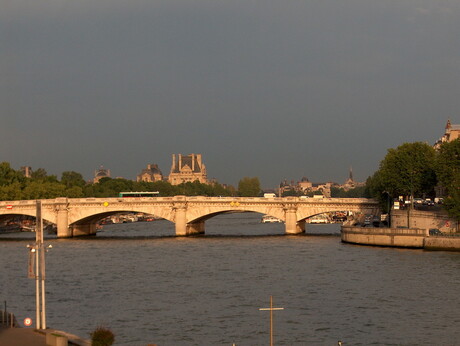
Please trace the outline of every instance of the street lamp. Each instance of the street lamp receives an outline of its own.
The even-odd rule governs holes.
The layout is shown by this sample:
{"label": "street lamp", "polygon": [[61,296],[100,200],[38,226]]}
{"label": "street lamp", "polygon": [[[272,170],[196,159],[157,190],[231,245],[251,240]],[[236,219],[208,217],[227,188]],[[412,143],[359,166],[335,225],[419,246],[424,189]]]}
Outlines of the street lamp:
{"label": "street lamp", "polygon": [[384,191],[381,193],[386,193],[387,195],[387,199],[388,203],[387,207],[388,223],[388,227],[391,228],[391,196],[389,192],[388,191]]}
{"label": "street lamp", "polygon": [[[46,329],[46,314],[45,291],[45,252],[48,250],[44,247],[43,238],[43,221],[41,211],[42,213],[42,205],[41,201],[37,200],[36,209],[36,239],[35,244],[27,245],[29,249],[29,256],[28,277],[36,280],[36,329]],[[52,244],[47,247],[52,249]]]}

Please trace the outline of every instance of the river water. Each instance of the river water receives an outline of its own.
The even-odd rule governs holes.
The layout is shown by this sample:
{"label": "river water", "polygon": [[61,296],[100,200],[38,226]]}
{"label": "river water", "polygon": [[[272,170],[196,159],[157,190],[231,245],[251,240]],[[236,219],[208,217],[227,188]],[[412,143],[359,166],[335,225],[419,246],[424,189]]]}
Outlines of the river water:
{"label": "river water", "polygon": [[[108,225],[95,237],[83,239],[46,239],[53,247],[47,254],[47,322],[50,327],[70,332],[85,338],[100,324],[113,329],[117,345],[145,345],[152,342],[161,345],[269,345],[270,313],[258,309],[269,307],[269,298],[273,295],[274,306],[285,309],[273,312],[275,345],[336,345],[339,339],[346,345],[460,345],[460,253],[356,246],[340,243],[339,225],[307,225],[307,235],[283,236],[283,224],[260,224],[260,214],[245,213],[218,216],[206,222],[206,236],[173,238],[173,224],[166,221]],[[35,318],[35,281],[27,278],[27,244],[33,241],[33,234],[21,235],[29,240],[11,234],[0,237],[0,299],[7,302],[9,310],[14,312],[21,323],[25,317]]]}

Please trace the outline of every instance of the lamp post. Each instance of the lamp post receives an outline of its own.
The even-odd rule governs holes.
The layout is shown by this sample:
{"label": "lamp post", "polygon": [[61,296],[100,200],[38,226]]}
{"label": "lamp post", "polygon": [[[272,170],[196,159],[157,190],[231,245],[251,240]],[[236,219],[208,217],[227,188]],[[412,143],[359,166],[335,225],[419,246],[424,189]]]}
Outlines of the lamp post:
{"label": "lamp post", "polygon": [[387,191],[385,191],[381,192],[387,194],[387,200],[388,204],[387,205],[388,223],[388,227],[391,228],[391,196],[389,192]]}
{"label": "lamp post", "polygon": [[[42,202],[37,199],[36,206],[36,239],[35,244],[26,246],[29,248],[29,260],[28,277],[36,279],[36,329],[46,329],[46,311],[45,288],[45,249],[43,239]],[[50,244],[49,248],[51,248]]]}

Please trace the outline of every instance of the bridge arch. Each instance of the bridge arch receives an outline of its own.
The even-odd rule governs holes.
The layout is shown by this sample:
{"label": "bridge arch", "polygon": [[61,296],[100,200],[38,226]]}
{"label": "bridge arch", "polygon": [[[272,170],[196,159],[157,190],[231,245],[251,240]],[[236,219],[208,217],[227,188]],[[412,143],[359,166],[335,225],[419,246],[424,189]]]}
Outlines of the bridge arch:
{"label": "bridge arch", "polygon": [[227,201],[213,205],[209,205],[205,207],[201,205],[192,203],[187,204],[188,211],[186,220],[185,233],[188,234],[201,234],[205,233],[205,222],[213,217],[227,213],[239,213],[250,212],[273,216],[285,222],[285,214],[282,208],[274,208],[269,205],[245,204],[241,203],[238,199],[235,200]]}
{"label": "bridge arch", "polygon": [[[36,214],[35,212],[10,212],[12,213],[4,214],[0,214],[0,223],[1,225],[5,225],[11,221],[18,221],[17,218],[20,217],[29,217],[25,219],[24,218],[20,219],[24,222],[19,225],[16,226],[25,227],[26,223],[23,221],[29,220],[33,222],[26,228],[29,228],[34,229],[35,226]],[[53,225],[55,225],[55,220],[47,218],[48,217],[42,217],[44,224]],[[31,229],[27,229],[28,232]]]}
{"label": "bridge arch", "polygon": [[152,208],[121,208],[115,209],[111,208],[111,210],[103,210],[97,213],[87,213],[87,215],[82,215],[82,217],[78,219],[69,219],[69,232],[71,236],[92,235],[96,234],[97,230],[98,222],[103,219],[110,216],[120,214],[126,214],[131,213],[136,214],[141,213],[147,215],[151,215],[162,218],[171,222],[174,223],[174,220],[171,220],[170,215],[163,213],[161,209],[155,210],[154,209],[152,213]]}
{"label": "bridge arch", "polygon": [[222,214],[231,213],[238,213],[251,212],[260,214],[265,215],[269,215],[277,218],[284,221],[285,214],[281,212],[262,210],[259,208],[246,208],[242,209],[228,208],[222,208],[222,209],[209,212],[204,212],[197,215],[190,216],[192,217],[187,220],[187,223],[192,223],[205,221]]}

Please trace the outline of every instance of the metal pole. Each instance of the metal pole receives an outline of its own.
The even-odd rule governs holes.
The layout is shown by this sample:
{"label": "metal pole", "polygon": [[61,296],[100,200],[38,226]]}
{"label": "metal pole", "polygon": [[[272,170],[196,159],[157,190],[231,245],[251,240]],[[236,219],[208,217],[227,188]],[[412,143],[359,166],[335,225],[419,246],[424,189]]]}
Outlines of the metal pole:
{"label": "metal pole", "polygon": [[42,210],[42,206],[41,201],[38,201],[39,205],[40,213],[39,223],[38,227],[40,236],[40,245],[39,243],[40,251],[40,268],[41,290],[41,329],[46,329],[46,314],[45,293],[45,278],[46,280],[45,271],[45,251],[44,244],[43,223],[43,219],[41,214]]}
{"label": "metal pole", "polygon": [[42,329],[41,316],[41,311],[40,290],[40,272],[41,268],[40,263],[41,260],[40,251],[42,251],[41,241],[42,243],[41,223],[42,219],[41,210],[41,201],[37,200],[36,203],[36,243],[35,247],[36,261],[36,270],[35,274],[36,280],[36,329]]}
{"label": "metal pole", "polygon": [[[40,292],[39,271],[39,250],[38,243],[36,240],[35,257],[35,271],[36,291],[36,329],[40,329],[41,325],[40,318],[41,314],[40,313]],[[36,229],[36,238],[37,236],[38,231]]]}
{"label": "metal pole", "polygon": [[270,298],[270,346],[273,346],[273,300],[271,295]]}

